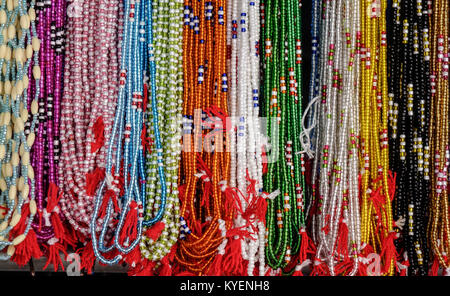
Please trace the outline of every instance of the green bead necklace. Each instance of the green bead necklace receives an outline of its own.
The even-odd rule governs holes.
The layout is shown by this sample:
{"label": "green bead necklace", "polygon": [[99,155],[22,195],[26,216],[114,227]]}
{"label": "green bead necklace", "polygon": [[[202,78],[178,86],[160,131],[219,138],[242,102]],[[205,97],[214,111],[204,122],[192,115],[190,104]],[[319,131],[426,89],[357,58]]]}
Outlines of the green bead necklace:
{"label": "green bead necklace", "polygon": [[291,273],[295,267],[295,263],[291,256],[295,255],[299,252],[301,240],[300,233],[305,224],[303,212],[304,208],[303,192],[304,186],[304,168],[302,155],[296,152],[301,150],[299,136],[301,132],[302,107],[301,102],[301,17],[299,2],[294,0],[280,1],[264,0],[265,16],[263,34],[265,42],[265,49],[264,60],[265,66],[263,91],[267,121],[268,135],[271,140],[271,155],[278,153],[278,159],[269,162],[267,174],[264,179],[264,185],[267,192],[275,192],[279,189],[280,194],[268,202],[267,217],[266,257],[268,265],[274,269],[280,269],[286,273]]}
{"label": "green bead necklace", "polygon": [[[155,62],[157,68],[155,77],[158,103],[158,109],[160,113],[160,127],[165,165],[167,192],[167,199],[166,210],[161,221],[154,225],[144,229],[144,234],[140,246],[142,256],[150,261],[157,262],[169,253],[172,247],[177,241],[180,229],[179,213],[180,207],[178,195],[178,171],[181,149],[180,143],[181,135],[181,113],[183,77],[182,64],[182,58],[183,0],[171,0],[169,1],[153,1],[153,24]],[[146,220],[152,218],[158,211],[161,201],[161,184],[157,174],[157,147],[152,147],[151,152],[147,154],[147,193]],[[147,134],[150,139],[155,140],[151,108],[151,104],[147,106]]]}

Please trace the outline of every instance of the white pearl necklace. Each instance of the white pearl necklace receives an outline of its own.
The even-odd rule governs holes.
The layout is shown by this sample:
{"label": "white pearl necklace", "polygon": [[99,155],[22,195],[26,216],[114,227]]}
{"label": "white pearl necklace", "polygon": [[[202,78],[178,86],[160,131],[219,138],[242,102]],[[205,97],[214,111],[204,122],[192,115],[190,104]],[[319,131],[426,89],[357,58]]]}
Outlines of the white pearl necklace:
{"label": "white pearl necklace", "polygon": [[[237,187],[244,195],[248,187],[247,172],[250,179],[256,180],[256,195],[252,198],[261,198],[262,182],[262,158],[260,125],[258,116],[259,112],[259,95],[260,71],[259,67],[260,61],[258,51],[260,23],[260,10],[259,1],[248,0],[244,1],[233,0],[229,8],[232,17],[229,26],[232,32],[231,45],[232,49],[231,60],[231,79],[230,96],[231,112],[233,127],[237,125],[237,131],[231,133],[231,174],[230,183],[231,187]],[[259,263],[259,274],[264,275],[265,266],[264,247],[265,225],[260,221],[252,221],[253,227],[247,227],[251,237],[241,240],[242,258],[248,261],[247,275],[252,275],[257,259]],[[248,223],[238,213],[235,223],[235,227],[242,227]],[[240,200],[244,212],[248,205],[242,196]],[[256,234],[253,229],[259,229]]]}

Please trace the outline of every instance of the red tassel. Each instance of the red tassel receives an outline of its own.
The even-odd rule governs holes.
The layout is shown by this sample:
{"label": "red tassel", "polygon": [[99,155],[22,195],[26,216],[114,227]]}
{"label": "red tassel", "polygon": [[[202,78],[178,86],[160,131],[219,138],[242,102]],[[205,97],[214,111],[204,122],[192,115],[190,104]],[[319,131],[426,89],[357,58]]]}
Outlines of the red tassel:
{"label": "red tassel", "polygon": [[304,268],[310,265],[311,265],[311,261],[308,259],[307,259],[301,263],[302,264],[298,263],[295,268],[295,272],[291,275],[294,276],[304,276],[303,271]]}
{"label": "red tassel", "polygon": [[314,243],[309,237],[305,228],[303,226],[300,230],[301,241],[301,245],[299,253],[299,258],[300,262],[306,262],[304,261],[308,259],[308,254],[314,254],[316,249]]}
{"label": "red tassel", "polygon": [[339,234],[337,242],[337,253],[340,255],[344,256],[345,259],[348,259],[348,227],[346,223],[344,222],[343,218],[341,218],[339,224]]}
{"label": "red tassel", "polygon": [[265,276],[271,276],[272,272],[272,268],[270,266],[265,273],[264,277]]}
{"label": "red tassel", "polygon": [[348,258],[347,258],[343,261],[339,263],[335,266],[335,275],[344,276],[348,275],[351,272],[354,262],[352,261]]}
{"label": "red tassel", "polygon": [[211,264],[207,273],[208,276],[218,276],[222,275],[222,268],[224,267],[222,263],[223,261],[223,255],[221,254],[216,254]]}
{"label": "red tassel", "polygon": [[82,239],[77,239],[77,236],[75,230],[69,227],[70,228],[65,228],[65,234],[63,243],[67,245],[71,245],[74,249],[76,244],[76,243]]}
{"label": "red tassel", "polygon": [[407,274],[408,268],[410,264],[409,265],[409,261],[405,261],[401,263],[402,266],[397,265],[399,270],[399,275],[402,276],[407,276]]}
{"label": "red tassel", "polygon": [[241,276],[245,275],[245,264],[241,254],[241,238],[235,239],[230,236],[228,245],[227,245],[224,257],[222,260],[223,264],[223,275],[230,276]]}
{"label": "red tassel", "polygon": [[181,272],[173,275],[176,276],[196,276],[196,274],[186,271]]}
{"label": "red tassel", "polygon": [[[63,245],[59,242],[56,242],[52,244],[49,244],[47,258],[48,258],[46,263],[42,270],[44,270],[49,266],[47,265],[51,264],[55,267],[54,268],[55,273],[58,269],[60,265],[62,269],[64,272],[64,266],[61,259],[60,255],[60,251],[61,252],[65,254],[65,258],[67,257],[67,253]],[[51,238],[49,241],[52,240]]]}
{"label": "red tassel", "polygon": [[157,241],[157,240],[161,234],[165,227],[165,225],[163,222],[159,221],[152,226],[148,228],[147,229],[145,233],[146,237],[147,237],[153,240],[153,241]]}
{"label": "red tassel", "polygon": [[[54,232],[56,238],[62,241],[66,241],[66,239],[65,230],[62,222],[59,216],[56,212],[52,212],[51,217],[50,217]],[[67,240],[70,241],[70,238]]]}
{"label": "red tassel", "polygon": [[[23,241],[15,247],[15,252],[11,259],[13,261],[20,266],[27,264],[32,257],[36,259],[40,258],[43,255],[39,247],[36,236],[34,231],[31,227],[26,237],[24,241]],[[17,225],[11,230],[11,237],[16,237],[24,233],[27,225],[27,221],[30,213],[29,206],[29,202],[23,205],[21,213],[21,218]]]}
{"label": "red tassel", "polygon": [[[246,211],[241,215],[244,219],[250,222],[255,221],[262,221],[265,225],[265,220],[267,208],[267,203],[266,199],[259,195],[256,191],[256,185],[257,181],[250,178],[247,169],[247,175],[246,179],[249,184],[247,188],[247,196],[244,198],[248,204]],[[254,231],[258,231],[255,228]]]}
{"label": "red tassel", "polygon": [[268,169],[268,163],[267,154],[265,150],[265,146],[264,145],[261,147],[262,155],[262,166],[263,164],[262,171],[263,175],[265,175],[267,173]]}
{"label": "red tassel", "polygon": [[381,255],[379,256],[383,257],[384,256],[385,261],[384,259],[383,273],[387,273],[392,263],[393,262],[391,261],[396,259],[398,255],[395,248],[394,241],[398,238],[398,234],[393,231],[388,234],[388,236],[383,239],[383,243]]}
{"label": "red tassel", "polygon": [[65,229],[63,224],[58,213],[60,211],[55,211],[55,207],[56,208],[62,196],[62,192],[60,192],[56,184],[50,182],[47,197],[47,205],[46,209],[47,213],[51,213],[50,219],[52,224],[55,236],[58,240],[62,241],[66,241],[65,234]]}
{"label": "red tassel", "polygon": [[361,263],[363,262],[359,262],[358,265],[357,276],[367,276],[367,269],[368,265],[366,264]]}
{"label": "red tassel", "polygon": [[439,261],[437,256],[435,256],[433,262],[433,263],[430,269],[429,274],[431,276],[436,276],[438,275],[439,267]]}
{"label": "red tassel", "polygon": [[103,146],[105,141],[104,132],[105,127],[104,122],[102,116],[99,116],[93,126],[92,130],[94,135],[94,141],[91,145],[91,153],[95,153],[97,151]]}
{"label": "red tassel", "polygon": [[139,245],[136,245],[134,249],[127,254],[123,255],[123,262],[125,262],[130,266],[133,268],[137,265],[140,265],[141,261],[142,263],[142,258]]}
{"label": "red tassel", "polygon": [[87,196],[93,197],[96,194],[97,188],[99,184],[105,177],[105,169],[103,168],[97,167],[91,172],[86,174],[86,186],[85,188]]}
{"label": "red tassel", "polygon": [[36,236],[34,231],[31,227],[24,241],[16,246],[15,247],[15,252],[11,260],[15,262],[20,266],[23,266],[28,263],[31,258],[37,259],[41,257],[42,253],[39,247]]}
{"label": "red tassel", "polygon": [[293,276],[303,276],[303,274],[301,270],[302,269],[297,269],[297,265],[295,271],[292,275]]}
{"label": "red tassel", "polygon": [[173,264],[177,248],[177,246],[175,243],[171,248],[170,252],[161,260],[162,265],[160,269],[159,274],[161,276],[170,276],[174,275],[175,269],[174,271]]}
{"label": "red tassel", "polygon": [[106,215],[107,207],[108,204],[111,199],[113,203],[114,212],[119,212],[119,207],[116,194],[114,190],[111,189],[107,189],[105,193],[99,210],[99,217],[102,218]]}
{"label": "red tassel", "polygon": [[57,205],[62,196],[62,192],[60,192],[59,193],[59,189],[56,184],[52,183],[50,183],[49,186],[47,198],[47,206],[46,208],[48,213],[51,213]]}
{"label": "red tassel", "polygon": [[84,247],[77,250],[78,255],[79,254],[81,253],[80,259],[81,263],[80,268],[86,270],[88,274],[92,274],[92,269],[95,261],[95,257],[93,249],[92,243],[90,240]]}
{"label": "red tassel", "polygon": [[154,274],[154,268],[156,264],[156,263],[147,259],[145,259],[141,262],[143,263],[138,265],[134,268],[130,268],[128,272],[128,275],[131,276],[153,276]]}
{"label": "red tassel", "polygon": [[[355,275],[360,276],[366,276],[368,275],[367,271],[368,269],[369,263],[364,263],[360,260],[359,259],[357,274]],[[367,244],[364,247],[363,246],[359,255],[360,258],[367,258],[368,255],[375,253],[375,252],[372,246]]]}
{"label": "red tassel", "polygon": [[312,268],[311,276],[329,276],[329,273],[328,266],[318,258],[315,258],[314,265],[313,270]]}
{"label": "red tassel", "polygon": [[166,255],[161,261],[162,266],[159,272],[159,276],[171,276],[172,274],[172,268]]}
{"label": "red tassel", "polygon": [[121,244],[124,244],[125,240],[128,238],[130,242],[135,239],[136,239],[137,235],[138,210],[137,204],[138,203],[134,200],[130,202],[130,209],[126,215],[127,215],[120,235],[119,240]]}

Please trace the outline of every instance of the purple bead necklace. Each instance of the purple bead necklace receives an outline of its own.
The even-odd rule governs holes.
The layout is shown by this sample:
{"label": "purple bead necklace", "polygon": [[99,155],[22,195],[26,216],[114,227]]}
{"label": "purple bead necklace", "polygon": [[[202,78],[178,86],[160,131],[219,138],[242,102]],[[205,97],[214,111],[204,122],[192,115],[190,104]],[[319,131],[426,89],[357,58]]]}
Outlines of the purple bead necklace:
{"label": "purple bead necklace", "polygon": [[[42,76],[40,82],[41,95],[38,102],[39,108],[38,114],[39,122],[36,132],[36,139],[32,151],[32,164],[35,170],[36,189],[35,193],[38,211],[32,226],[36,233],[39,243],[50,253],[50,247],[59,242],[59,247],[63,242],[63,231],[61,231],[61,222],[62,215],[57,201],[58,191],[57,168],[59,157],[59,136],[60,104],[62,93],[62,76],[64,55],[64,38],[65,10],[66,0],[42,0],[36,2],[36,10],[38,18],[37,27],[37,34],[41,41],[40,60],[42,64]],[[54,200],[49,200],[51,195]],[[56,270],[58,264],[54,264]]]}

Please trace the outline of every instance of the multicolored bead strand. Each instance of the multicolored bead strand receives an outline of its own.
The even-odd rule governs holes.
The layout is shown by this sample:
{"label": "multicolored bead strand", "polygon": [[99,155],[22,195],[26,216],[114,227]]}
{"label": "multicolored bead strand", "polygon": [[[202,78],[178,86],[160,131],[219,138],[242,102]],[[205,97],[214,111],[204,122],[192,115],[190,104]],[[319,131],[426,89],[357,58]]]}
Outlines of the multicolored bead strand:
{"label": "multicolored bead strand", "polygon": [[[23,267],[32,257],[39,258],[42,254],[39,248],[35,232],[31,226],[33,219],[37,212],[37,207],[35,197],[35,176],[30,161],[31,148],[34,143],[34,133],[25,136],[25,122],[30,121],[30,130],[34,132],[38,118],[38,100],[40,93],[39,81],[41,77],[41,70],[39,63],[40,40],[38,39],[35,25],[36,15],[34,8],[36,2],[32,1],[28,5],[26,0],[18,1],[9,1],[3,0],[0,4],[0,28],[5,33],[0,35],[0,64],[2,68],[0,93],[2,97],[0,107],[1,111],[0,116],[0,163],[1,167],[0,190],[1,219],[0,228],[0,250],[6,249],[6,253],[0,254],[0,260],[11,260]],[[32,102],[29,110],[27,109],[28,103],[28,92],[31,74],[36,82],[34,97],[30,98]],[[31,63],[33,63],[30,76],[29,69]]]}

